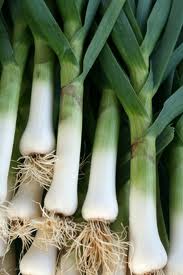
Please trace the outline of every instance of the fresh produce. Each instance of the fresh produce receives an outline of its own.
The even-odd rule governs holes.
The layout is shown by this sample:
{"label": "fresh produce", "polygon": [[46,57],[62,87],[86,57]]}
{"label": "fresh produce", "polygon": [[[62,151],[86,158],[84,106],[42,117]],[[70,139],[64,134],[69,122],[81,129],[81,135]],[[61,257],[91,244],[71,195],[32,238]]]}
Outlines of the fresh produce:
{"label": "fresh produce", "polygon": [[183,2],[179,0],[59,0],[55,1],[49,0],[0,0],[0,249],[0,274],[58,275],[62,274],[75,275],[81,274],[94,275],[157,274],[180,275],[182,269],[183,245],[181,241],[182,223],[182,161],[183,81],[182,69],[183,59]]}
{"label": "fresh produce", "polygon": [[28,52],[30,45],[30,40],[29,36],[27,32],[27,26],[22,18],[21,7],[16,6],[15,3],[10,2],[9,5],[11,11],[13,22],[13,41],[11,46],[6,29],[2,13],[0,19],[1,41],[0,59],[2,66],[1,70],[0,89],[0,157],[0,187],[1,185],[0,194],[0,203],[3,203],[6,199],[7,195],[8,175],[13,147],[14,138],[16,126],[17,113],[18,109],[19,97],[21,87],[22,77]]}
{"label": "fresh produce", "polygon": [[169,169],[170,181],[170,238],[168,259],[168,262],[165,271],[166,274],[170,274],[175,273],[177,274],[181,272],[182,268],[182,264],[180,259],[182,254],[181,238],[182,224],[182,213],[181,215],[182,207],[182,183],[181,179],[182,171],[181,165],[182,167],[182,115],[176,124],[175,131],[175,136],[174,140],[171,145],[169,151],[169,161],[168,165],[170,170]]}
{"label": "fresh produce", "polygon": [[[183,249],[181,243],[182,221],[182,161],[182,154],[183,146],[182,142],[183,134],[183,115],[178,120],[175,125],[175,134],[174,139],[167,151],[166,166],[167,164],[169,175],[170,180],[169,207],[170,233],[170,237],[169,246],[168,253],[169,251],[167,265],[165,270],[165,274],[179,273],[182,272],[182,264],[181,257]],[[181,87],[182,81],[182,63],[179,69],[178,67],[177,76],[178,80],[177,81]]]}
{"label": "fresh produce", "polygon": [[[74,249],[79,259],[78,263],[78,267],[81,271],[93,274],[98,272],[102,264],[105,271],[111,271],[111,265],[115,265],[124,255],[126,251],[125,251],[123,242],[117,233],[110,231],[110,224],[116,220],[118,213],[118,206],[116,194],[116,167],[117,151],[120,121],[118,103],[116,98],[114,92],[106,82],[103,88],[95,134],[91,161],[89,181],[87,193],[82,208],[82,216],[87,222],[83,230],[73,244]],[[102,196],[104,189],[105,191],[105,196]]]}
{"label": "fresh produce", "polygon": [[[60,247],[67,246],[67,240],[76,238],[78,231],[72,219],[66,218],[73,215],[77,209],[78,200],[77,189],[79,166],[82,128],[82,113],[84,81],[89,71],[106,41],[124,3],[123,0],[118,1],[113,0],[103,17],[84,55],[83,50],[84,43],[91,24],[100,2],[95,2],[89,1],[86,8],[86,12],[84,20],[84,24],[82,27],[82,13],[81,6],[76,4],[72,1],[70,5],[64,1],[58,1],[58,5],[64,22],[64,34],[56,23],[53,24],[54,20],[49,10],[45,5],[43,1],[40,1],[39,8],[44,10],[44,15],[40,18],[43,22],[41,26],[36,17],[37,11],[37,7],[33,5],[33,2],[25,1],[25,9],[31,29],[34,30],[39,27],[39,33],[55,51],[59,59],[61,68],[61,72],[60,76],[62,89],[59,120],[57,141],[56,160],[54,168],[53,179],[52,183],[44,199],[44,206],[52,217],[55,213],[55,218],[48,221],[52,223],[53,231],[62,232],[59,238],[59,234],[55,233],[58,239],[57,243]],[[49,25],[53,27],[60,37],[60,41],[55,34],[54,40],[58,43],[55,45],[52,40],[52,33],[45,32],[44,26],[44,19],[47,14]],[[110,23],[107,29],[103,27],[110,18]],[[72,8],[74,17],[73,20],[70,11],[70,7]],[[58,221],[58,215],[61,215],[61,222]],[[73,21],[72,25],[70,22],[71,18]],[[82,62],[84,68],[80,67]],[[66,237],[62,239],[62,234]],[[115,167],[115,158],[113,164]],[[58,45],[61,46],[57,50]],[[63,52],[60,53],[61,48]],[[83,243],[84,246],[88,244]]]}
{"label": "fresh produce", "polygon": [[13,239],[18,236],[23,239],[26,231],[31,234],[33,230],[31,224],[31,219],[41,217],[41,209],[40,205],[43,193],[43,187],[47,188],[52,180],[54,159],[53,150],[54,150],[55,142],[53,128],[53,76],[54,56],[50,49],[36,36],[34,37],[35,45],[33,81],[32,86],[30,107],[28,121],[21,138],[19,148],[23,157],[19,158],[20,163],[17,168],[16,183],[19,187],[9,206],[8,213],[11,225],[11,238]]}
{"label": "fresh produce", "polygon": [[[129,254],[129,266],[132,273],[141,274],[158,271],[166,265],[167,259],[166,252],[162,244],[159,236],[157,224],[156,205],[156,139],[167,125],[177,116],[182,112],[182,87],[176,92],[166,101],[162,110],[159,115],[153,123],[152,100],[162,81],[167,66],[172,54],[182,27],[182,20],[177,20],[180,5],[180,1],[157,1],[154,5],[147,21],[147,30],[143,41],[139,44],[130,24],[124,24],[129,20],[124,12],[120,14],[112,33],[113,40],[120,54],[127,66],[129,73],[128,77],[117,61],[108,44],[103,49],[100,59],[101,65],[117,94],[129,119],[131,138],[130,196],[129,205],[129,239],[131,244]],[[161,33],[164,26],[165,28],[164,32],[155,52],[151,57],[151,54]],[[172,32],[171,39],[169,35],[171,28],[176,26],[176,32]],[[139,212],[143,218],[143,224],[139,219]],[[157,19],[157,13],[161,13],[161,10],[163,15]],[[107,1],[104,0],[104,8]],[[125,39],[119,39],[119,37],[125,37]]]}

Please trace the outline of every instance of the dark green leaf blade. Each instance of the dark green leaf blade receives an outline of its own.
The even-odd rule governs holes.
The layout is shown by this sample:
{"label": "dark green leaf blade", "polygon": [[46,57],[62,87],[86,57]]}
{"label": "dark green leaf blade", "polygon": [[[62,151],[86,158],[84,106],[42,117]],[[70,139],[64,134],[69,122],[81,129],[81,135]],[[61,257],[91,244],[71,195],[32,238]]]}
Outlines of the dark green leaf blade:
{"label": "dark green leaf blade", "polygon": [[0,61],[2,64],[6,64],[8,62],[13,62],[14,60],[13,50],[9,37],[8,33],[4,24],[4,20],[2,14],[0,14]]}
{"label": "dark green leaf blade", "polygon": [[59,8],[61,14],[64,21],[66,20],[70,22],[72,22],[77,25],[78,23],[81,24],[81,20],[78,8],[76,2],[77,1],[71,0],[67,1],[63,0],[56,0],[56,2]]}
{"label": "dark green leaf blade", "polygon": [[42,37],[48,44],[56,53],[60,59],[62,59],[66,51],[72,51],[69,43],[65,36],[62,32],[50,11],[43,0],[23,0],[22,3],[23,8],[26,19],[32,31]]}
{"label": "dark green leaf blade", "polygon": [[84,57],[83,66],[83,71],[81,76],[83,80],[84,80],[89,71],[94,63],[100,52],[104,46],[106,41],[108,38],[119,15],[122,8],[125,2],[125,0],[112,0],[105,13],[96,31],[94,36],[91,41],[87,50]]}
{"label": "dark green leaf blade", "polygon": [[171,71],[175,69],[178,64],[183,60],[183,43],[181,43],[174,51],[170,59],[165,72],[164,75],[163,80],[165,80],[171,72]]}
{"label": "dark green leaf blade", "polygon": [[5,0],[0,0],[0,10],[2,8],[4,1]]}
{"label": "dark green leaf blade", "polygon": [[85,3],[85,0],[75,0],[75,2],[77,6],[79,13],[81,14],[83,7]]}
{"label": "dark green leaf blade", "polygon": [[110,83],[112,88],[115,90],[116,94],[128,115],[134,114],[136,115],[138,114],[143,116],[147,116],[146,112],[143,106],[135,92],[127,76],[118,63],[108,45],[105,45],[99,57],[100,62],[102,69]]}
{"label": "dark green leaf blade", "polygon": [[170,144],[174,137],[174,133],[175,131],[174,127],[173,127],[169,125],[170,126],[167,126],[164,130],[158,137],[156,141],[156,154],[158,155]]}
{"label": "dark green leaf blade", "polygon": [[88,3],[86,12],[85,17],[84,25],[83,28],[83,32],[86,34],[88,31],[92,23],[95,16],[97,10],[100,3],[100,0],[96,0],[96,1],[89,0]]}
{"label": "dark green leaf blade", "polygon": [[177,0],[173,0],[172,6],[168,20],[164,33],[158,48],[155,53],[152,59],[153,68],[154,76],[154,93],[156,92],[163,79],[165,71],[175,46],[181,30],[183,23],[183,1]]}
{"label": "dark green leaf blade", "polygon": [[136,15],[137,21],[142,31],[144,32],[148,16],[150,12],[153,2],[153,0],[139,0],[137,6],[137,10]]}
{"label": "dark green leaf blade", "polygon": [[136,36],[138,42],[140,45],[143,39],[143,37],[140,29],[136,19],[135,16],[134,11],[133,13],[133,8],[132,8],[129,0],[127,0],[125,3],[124,8],[123,8],[126,15],[127,16],[134,33]]}
{"label": "dark green leaf blade", "polygon": [[136,13],[136,5],[135,0],[129,0],[129,3],[134,14]]}
{"label": "dark green leaf blade", "polygon": [[[139,76],[140,78],[142,74],[143,75],[142,79],[146,78],[146,73],[148,70],[145,63],[144,59],[142,55],[140,47],[133,30],[124,11],[122,10],[114,26],[112,33],[112,39],[120,54],[127,65],[129,70],[131,79],[134,85],[136,90],[140,90],[141,86],[141,80],[139,80]],[[108,5],[109,0],[103,0],[102,3],[102,7],[104,11]]]}
{"label": "dark green leaf blade", "polygon": [[161,33],[164,27],[168,17],[170,9],[171,4],[171,0],[157,0],[149,16],[147,23],[147,30],[145,36],[145,37],[141,46],[143,53],[145,59],[148,60],[152,52]]}
{"label": "dark green leaf blade", "polygon": [[138,71],[142,71],[147,69],[146,66],[141,50],[135,35],[123,10],[121,12],[117,20],[112,32],[112,38],[119,52],[131,71],[137,70]]}
{"label": "dark green leaf blade", "polygon": [[179,119],[176,125],[176,129],[175,127],[176,133],[180,139],[183,144],[183,114]]}
{"label": "dark green leaf blade", "polygon": [[27,25],[25,21],[25,19],[23,15],[22,5],[21,4],[21,0],[16,0],[10,1],[12,0],[6,0],[8,3],[9,8],[14,25],[18,24],[23,25]]}
{"label": "dark green leaf blade", "polygon": [[96,14],[98,7],[100,3],[100,1],[99,0],[93,1],[94,0],[89,0],[88,3],[85,16],[84,25],[81,27],[73,38],[71,42],[74,46],[75,43],[78,44],[77,42],[80,41],[79,43],[81,44],[83,43],[86,36],[90,28]]}
{"label": "dark green leaf blade", "polygon": [[72,37],[73,33],[75,33],[76,29],[81,27],[81,20],[80,16],[75,0],[66,1],[64,0],[58,0],[56,1],[58,6],[63,20],[64,26],[64,33],[68,39]]}
{"label": "dark green leaf blade", "polygon": [[161,133],[167,126],[170,122],[183,112],[183,86],[182,86],[171,96],[165,101],[163,108],[158,116],[154,122],[150,127],[147,132],[147,133],[156,137],[161,134]]}

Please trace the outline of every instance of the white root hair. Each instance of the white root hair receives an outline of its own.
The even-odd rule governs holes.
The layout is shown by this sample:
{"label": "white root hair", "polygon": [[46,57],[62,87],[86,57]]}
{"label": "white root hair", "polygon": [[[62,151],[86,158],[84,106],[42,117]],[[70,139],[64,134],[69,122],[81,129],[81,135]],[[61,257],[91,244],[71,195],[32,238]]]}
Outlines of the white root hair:
{"label": "white root hair", "polygon": [[34,226],[37,230],[41,230],[43,234],[41,239],[37,239],[37,243],[36,244],[39,248],[40,246],[43,248],[47,246],[45,245],[51,245],[55,246],[59,249],[62,249],[70,246],[77,236],[82,229],[82,225],[75,222],[73,218],[69,217],[59,216],[58,214],[52,213],[51,213],[44,208],[42,208],[42,217],[35,219],[31,220]]}
{"label": "white root hair", "polygon": [[28,184],[34,181],[47,190],[50,185],[52,181],[53,174],[54,164],[57,158],[53,151],[52,153],[46,154],[37,154],[20,157],[17,161],[18,162],[17,167],[13,168],[19,171],[16,173],[16,180],[14,189],[16,190],[21,184]]}
{"label": "white root hair", "polygon": [[3,268],[1,269],[0,270],[0,275],[11,275],[6,271],[7,270]]}
{"label": "white root hair", "polygon": [[9,247],[14,240],[18,238],[21,239],[22,243],[22,254],[24,250],[28,250],[28,249],[33,241],[34,239],[33,233],[37,230],[36,229],[32,224],[31,220],[29,219],[23,219],[15,218],[11,220],[10,220],[9,224],[10,228],[9,233],[9,244],[8,242]]}
{"label": "white root hair", "polygon": [[112,274],[111,266],[117,265],[120,259],[126,258],[129,244],[126,240],[127,238],[127,233],[126,228],[123,228],[122,232],[119,233],[110,231],[109,222],[97,221],[88,221],[85,225],[82,231],[75,240],[72,244],[70,248],[67,253],[68,255],[74,251],[75,253],[77,268],[81,273],[85,273],[90,275],[94,275],[98,274],[99,270],[100,270],[101,266],[105,267],[105,270]]}

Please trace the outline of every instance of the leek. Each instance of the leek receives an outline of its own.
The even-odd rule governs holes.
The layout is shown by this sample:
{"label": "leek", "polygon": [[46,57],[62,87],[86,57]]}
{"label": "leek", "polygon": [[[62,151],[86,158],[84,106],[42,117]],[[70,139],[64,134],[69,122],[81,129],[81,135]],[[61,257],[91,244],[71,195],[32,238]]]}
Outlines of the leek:
{"label": "leek", "polygon": [[[183,160],[182,156],[183,148],[183,130],[182,132],[183,126],[183,116],[181,116],[176,124],[175,129],[175,136],[173,141],[170,145],[167,153],[168,155],[168,163],[170,182],[170,195],[169,199],[170,203],[169,208],[170,232],[169,246],[168,253],[168,260],[167,265],[165,269],[165,274],[180,274],[182,271],[182,263],[181,259],[183,251],[182,240],[182,231],[183,227],[182,218],[182,200],[183,196],[182,179],[182,166]],[[182,85],[181,77],[180,82]]]}
{"label": "leek", "polygon": [[[82,271],[93,274],[97,274],[102,264],[106,266],[110,271],[110,267],[123,252],[123,243],[118,235],[111,231],[110,230],[109,225],[116,220],[118,213],[118,207],[116,193],[116,166],[117,150],[119,131],[119,123],[120,125],[118,103],[113,90],[106,84],[102,89],[102,98],[100,104],[99,114],[96,128],[92,155],[88,189],[82,208],[82,216],[87,222],[84,228],[70,248],[76,250],[78,269]],[[105,191],[105,195],[103,195],[104,189]]]}
{"label": "leek", "polygon": [[27,32],[27,27],[21,18],[21,12],[18,7],[15,15],[13,8],[16,4],[18,6],[17,0],[12,4],[13,24],[14,22],[13,31],[13,42],[12,49],[7,48],[7,44],[2,41],[1,56],[2,69],[0,83],[0,141],[1,139],[0,148],[0,187],[0,202],[2,203],[6,200],[7,196],[7,188],[8,176],[13,146],[14,137],[16,124],[18,107],[21,84],[25,65],[30,44],[30,39]]}
{"label": "leek", "polygon": [[19,188],[12,200],[8,210],[8,215],[10,219],[11,227],[10,235],[12,240],[19,236],[23,242],[23,247],[29,245],[31,240],[31,233],[35,230],[31,224],[31,219],[36,218],[41,216],[41,210],[40,205],[44,186],[48,187],[49,184],[52,178],[54,158],[52,152],[53,151],[55,142],[53,130],[53,74],[54,56],[50,49],[45,44],[45,43],[35,36],[35,44],[34,67],[29,116],[26,127],[20,140],[20,152],[24,156],[20,158],[20,163],[17,168],[18,170],[16,180],[16,184]]}
{"label": "leek", "polygon": [[[112,35],[113,40],[117,48],[128,68],[130,79],[117,62],[110,48],[106,45],[103,50],[100,57],[102,67],[125,110],[129,118],[131,141],[131,157],[129,216],[129,234],[130,238],[129,267],[131,271],[136,274],[143,274],[160,270],[166,265],[167,259],[166,252],[160,240],[157,224],[156,203],[156,138],[171,121],[183,111],[181,102],[182,94],[182,88],[180,89],[165,102],[164,106],[157,119],[152,123],[153,118],[152,107],[152,99],[162,81],[169,60],[172,54],[182,26],[182,20],[178,19],[179,11],[182,17],[182,2],[174,0],[171,5],[170,1],[156,1],[148,18],[147,23],[147,30],[141,46],[139,46],[130,25],[124,23],[120,29],[120,23],[127,20],[122,12],[115,26]],[[164,32],[156,50],[151,57],[151,54],[157,42],[164,27]],[[143,219],[143,223],[139,222],[139,212]],[[161,9],[161,17],[157,16]],[[176,27],[176,32],[170,31]],[[125,34],[125,39],[119,39],[124,36]],[[153,66],[150,66],[151,62]]]}
{"label": "leek", "polygon": [[[84,44],[88,32],[90,28],[97,10],[100,1],[88,1],[86,8],[85,17],[82,25],[82,12],[81,7],[78,2],[72,1],[68,3],[61,0],[57,1],[61,16],[63,18],[64,32],[62,32],[46,5],[42,0],[30,2],[26,0],[23,4],[28,22],[32,30],[39,32],[40,36],[52,47],[58,56],[61,67],[61,83],[62,89],[57,141],[56,158],[52,183],[44,201],[44,206],[51,215],[56,214],[62,215],[62,221],[66,216],[71,216],[75,213],[78,204],[77,187],[79,168],[82,127],[83,87],[84,80],[96,59],[111,31],[114,24],[125,1],[123,0],[113,0],[102,19],[84,55]],[[68,236],[72,235],[75,225],[70,222],[67,227],[59,229]],[[59,226],[66,224],[61,221]],[[39,11],[39,18],[36,16]],[[110,22],[106,27],[106,22]],[[62,243],[62,239],[57,241]],[[70,220],[65,218],[65,221]],[[47,33],[47,27],[49,30]]]}

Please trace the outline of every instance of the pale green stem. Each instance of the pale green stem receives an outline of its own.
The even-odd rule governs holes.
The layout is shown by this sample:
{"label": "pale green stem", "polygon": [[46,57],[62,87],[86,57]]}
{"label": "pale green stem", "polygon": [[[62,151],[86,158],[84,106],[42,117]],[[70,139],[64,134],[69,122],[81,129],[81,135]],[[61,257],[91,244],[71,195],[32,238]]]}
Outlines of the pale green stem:
{"label": "pale green stem", "polygon": [[120,122],[119,117],[119,113],[118,104],[114,91],[110,89],[104,89],[103,92],[100,106],[99,115],[97,123],[97,129],[96,127],[94,146],[93,150],[104,150],[104,153],[106,150],[110,150],[117,147],[119,131],[119,124]]}
{"label": "pale green stem", "polygon": [[172,215],[176,212],[178,213],[182,213],[183,209],[183,186],[182,182],[183,176],[183,171],[182,167],[183,161],[183,146],[181,142],[177,139],[176,139],[171,146],[170,155],[169,161],[170,161],[169,165],[170,169],[170,220]]}

